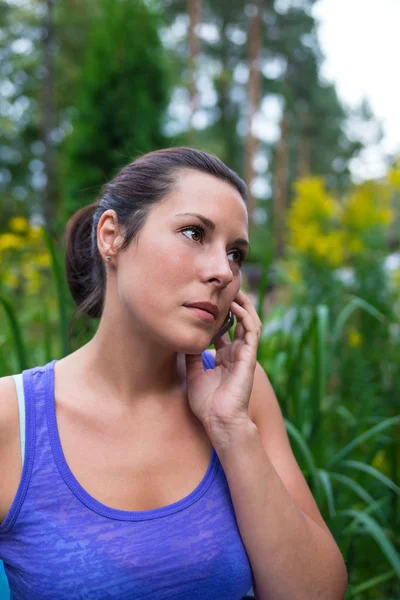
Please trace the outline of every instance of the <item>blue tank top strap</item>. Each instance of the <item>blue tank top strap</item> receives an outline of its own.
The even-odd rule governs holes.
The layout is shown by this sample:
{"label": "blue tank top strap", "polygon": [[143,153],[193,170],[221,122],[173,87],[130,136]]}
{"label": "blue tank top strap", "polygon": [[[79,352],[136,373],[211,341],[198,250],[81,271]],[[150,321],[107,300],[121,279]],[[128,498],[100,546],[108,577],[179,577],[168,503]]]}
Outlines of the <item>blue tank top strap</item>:
{"label": "blue tank top strap", "polygon": [[213,368],[215,368],[215,359],[212,353],[207,350],[202,353],[203,368],[204,366],[205,370],[207,370]]}

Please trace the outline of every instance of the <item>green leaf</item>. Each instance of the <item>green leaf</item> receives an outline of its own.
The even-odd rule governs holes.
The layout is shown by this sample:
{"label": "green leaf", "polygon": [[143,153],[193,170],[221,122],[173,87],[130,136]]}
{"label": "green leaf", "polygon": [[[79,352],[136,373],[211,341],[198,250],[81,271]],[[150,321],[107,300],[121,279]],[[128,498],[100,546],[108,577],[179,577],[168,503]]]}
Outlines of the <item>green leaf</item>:
{"label": "green leaf", "polygon": [[67,305],[67,301],[65,291],[65,286],[64,273],[59,264],[58,259],[53,241],[46,229],[42,227],[44,237],[46,245],[52,257],[52,269],[56,285],[57,294],[60,319],[61,339],[61,350],[64,357],[69,353],[68,340],[68,328]]}
{"label": "green leaf", "polygon": [[347,321],[352,314],[357,308],[361,308],[380,321],[383,321],[387,318],[382,313],[369,303],[361,298],[355,296],[349,303],[348,305],[344,307],[338,316],[335,322],[332,333],[332,346],[336,347],[337,342],[342,331]]}
{"label": "green leaf", "polygon": [[43,341],[45,361],[47,363],[51,361],[53,357],[52,350],[51,327],[49,315],[49,310],[45,302],[43,306],[41,315],[43,324]]}
{"label": "green leaf", "polygon": [[327,502],[328,506],[329,514],[332,518],[336,516],[335,502],[332,488],[331,479],[331,474],[326,471],[322,469],[318,469],[319,476],[327,498]]}
{"label": "green leaf", "polygon": [[364,512],[349,509],[337,512],[337,517],[344,516],[353,517],[354,522],[361,522],[364,526],[366,530],[376,541],[389,562],[395,571],[398,577],[400,577],[400,558],[395,548],[385,533],[382,527],[374,519]]}
{"label": "green leaf", "polygon": [[332,458],[327,465],[329,469],[336,464],[344,457],[348,454],[355,448],[361,445],[363,442],[372,437],[381,431],[395,424],[400,422],[400,416],[396,416],[387,419],[379,423],[373,427],[362,434],[358,436],[343,448],[336,454]]}
{"label": "green leaf", "polygon": [[395,484],[394,482],[381,472],[374,467],[370,465],[363,463],[359,461],[348,460],[340,461],[340,466],[343,466],[359,470],[367,473],[388,487],[397,494],[400,495],[400,487]]}
{"label": "green leaf", "polygon": [[327,306],[323,305],[318,305],[316,311],[314,326],[314,344],[315,354],[313,380],[311,400],[311,413],[313,417],[311,436],[315,435],[319,427],[321,419],[321,405],[326,393],[326,387],[329,359],[329,339],[329,310]]}
{"label": "green leaf", "polygon": [[256,309],[259,317],[262,322],[264,319],[264,304],[268,283],[268,279],[270,271],[271,264],[273,259],[274,249],[274,236],[272,235],[267,236],[267,240],[263,264],[262,265],[262,271],[258,286],[257,305]]}
{"label": "green leaf", "polygon": [[17,317],[16,313],[11,303],[5,298],[0,296],[0,302],[3,306],[10,325],[17,354],[20,372],[28,368],[26,357],[26,353],[24,345],[22,333]]}
{"label": "green leaf", "polygon": [[314,486],[314,492],[318,505],[321,505],[322,493],[321,484],[318,470],[315,464],[313,456],[305,438],[297,428],[290,422],[286,418],[284,421],[289,434],[296,442],[301,452],[308,467]]}
{"label": "green leaf", "polygon": [[381,584],[391,579],[396,576],[396,572],[393,569],[385,573],[374,577],[358,585],[354,586],[349,586],[347,591],[346,598],[351,598],[357,595]]}
{"label": "green leaf", "polygon": [[331,478],[340,482],[349,488],[364,501],[369,505],[373,504],[375,500],[364,488],[355,481],[349,477],[335,472],[330,472]]}

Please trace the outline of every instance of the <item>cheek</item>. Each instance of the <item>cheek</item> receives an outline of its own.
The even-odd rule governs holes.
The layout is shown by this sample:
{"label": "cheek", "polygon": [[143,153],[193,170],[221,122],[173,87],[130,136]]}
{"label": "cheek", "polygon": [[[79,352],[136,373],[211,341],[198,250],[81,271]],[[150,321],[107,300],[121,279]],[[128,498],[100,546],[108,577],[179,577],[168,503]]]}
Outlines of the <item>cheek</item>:
{"label": "cheek", "polygon": [[190,257],[182,251],[177,251],[171,244],[168,248],[164,246],[164,250],[155,252],[152,249],[147,260],[142,262],[145,266],[142,272],[142,276],[145,282],[151,282],[152,285],[157,284],[161,291],[167,293],[177,291],[176,287],[181,282],[187,280],[191,264]]}
{"label": "cheek", "polygon": [[166,247],[162,250],[153,246],[146,251],[145,247],[136,257],[135,266],[128,268],[126,262],[121,272],[121,277],[119,283],[120,294],[124,301],[132,306],[138,302],[139,307],[159,312],[163,305],[167,307],[180,301],[179,290],[187,285],[191,267],[193,266],[189,256],[181,249],[173,251],[170,244],[170,248]]}

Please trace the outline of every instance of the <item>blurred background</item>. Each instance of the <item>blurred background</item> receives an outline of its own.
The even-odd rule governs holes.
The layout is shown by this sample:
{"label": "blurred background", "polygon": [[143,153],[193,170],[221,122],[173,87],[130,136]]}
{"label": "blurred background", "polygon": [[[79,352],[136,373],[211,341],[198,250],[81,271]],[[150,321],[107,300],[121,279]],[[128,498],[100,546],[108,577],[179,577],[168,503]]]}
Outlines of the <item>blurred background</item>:
{"label": "blurred background", "polygon": [[78,208],[95,200],[100,189],[123,166],[141,154],[162,147],[187,145],[215,153],[248,183],[251,254],[243,269],[243,289],[252,297],[264,325],[258,356],[278,396],[294,453],[324,517],[345,558],[349,576],[347,598],[393,600],[400,598],[400,254],[399,250],[400,180],[400,96],[397,79],[400,3],[395,0],[121,0],[1,0],[0,13],[0,377],[70,354],[92,336],[98,323],[76,315],[64,278],[64,233],[67,220]]}

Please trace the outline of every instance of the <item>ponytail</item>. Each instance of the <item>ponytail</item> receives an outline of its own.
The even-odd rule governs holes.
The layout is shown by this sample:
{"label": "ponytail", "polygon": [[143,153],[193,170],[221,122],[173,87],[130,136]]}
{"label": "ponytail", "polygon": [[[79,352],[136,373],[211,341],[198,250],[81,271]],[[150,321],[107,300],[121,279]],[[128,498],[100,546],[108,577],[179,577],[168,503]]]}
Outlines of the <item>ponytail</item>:
{"label": "ponytail", "polygon": [[68,221],[66,229],[65,243],[66,247],[65,264],[67,282],[73,298],[80,312],[94,318],[100,318],[103,309],[105,286],[105,272],[101,257],[97,247],[97,243],[93,244],[93,217],[97,208],[97,201],[78,210]]}

